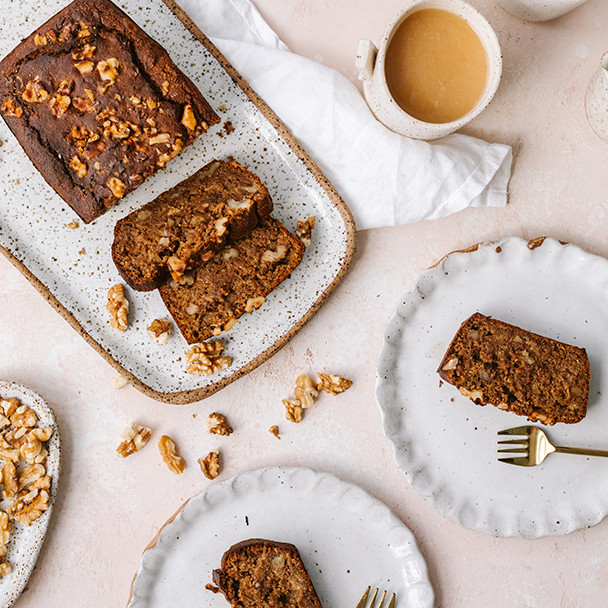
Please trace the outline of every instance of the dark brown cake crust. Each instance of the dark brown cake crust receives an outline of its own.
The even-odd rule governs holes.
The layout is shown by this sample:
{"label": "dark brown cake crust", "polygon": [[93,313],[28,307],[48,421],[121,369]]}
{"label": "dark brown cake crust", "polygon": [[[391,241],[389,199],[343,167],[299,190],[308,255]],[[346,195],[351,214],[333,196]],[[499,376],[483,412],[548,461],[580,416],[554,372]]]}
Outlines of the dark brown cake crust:
{"label": "dark brown cake crust", "polygon": [[250,232],[257,225],[259,220],[268,216],[273,207],[269,192],[259,178],[234,161],[216,161],[211,162],[191,176],[143,207],[120,220],[115,227],[112,249],[113,259],[121,275],[130,286],[139,291],[148,291],[159,287],[171,275],[175,281],[182,282],[184,273],[207,261],[229,240],[235,240]]}
{"label": "dark brown cake crust", "polygon": [[179,285],[171,280],[160,287],[160,295],[182,334],[189,344],[196,343],[229,330],[244,312],[252,312],[263,304],[265,297],[290,275],[303,258],[304,247],[300,240],[288,231],[281,222],[273,218],[266,218],[248,235],[230,244],[194,272],[191,280]]}
{"label": "dark brown cake crust", "polygon": [[25,39],[0,62],[0,113],[30,159],[48,183],[74,210],[85,222],[90,222],[125,195],[140,185],[219,119],[195,85],[178,69],[164,49],[109,0],[75,0]]}
{"label": "dark brown cake crust", "polygon": [[551,425],[557,422],[576,423],[585,418],[588,402],[590,374],[589,362],[585,349],[563,343],[541,336],[476,312],[462,324],[452,341],[437,371],[442,379],[458,388],[461,393],[480,405],[492,404],[500,409],[526,416],[529,420]]}
{"label": "dark brown cake crust", "polygon": [[213,571],[213,580],[233,608],[323,608],[297,549],[293,544],[257,539],[250,539],[233,545],[224,554],[221,561],[221,568]]}

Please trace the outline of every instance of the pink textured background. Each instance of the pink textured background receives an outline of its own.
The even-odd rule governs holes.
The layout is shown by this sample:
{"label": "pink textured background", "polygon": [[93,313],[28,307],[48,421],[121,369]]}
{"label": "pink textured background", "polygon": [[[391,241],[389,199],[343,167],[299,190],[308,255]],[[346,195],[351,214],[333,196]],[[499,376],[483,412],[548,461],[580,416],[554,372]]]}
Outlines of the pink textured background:
{"label": "pink textured background", "polygon": [[[363,487],[388,504],[415,533],[428,564],[439,607],[604,608],[608,602],[608,521],[565,537],[536,540],[500,539],[469,531],[440,516],[410,488],[394,463],[390,448],[382,433],[373,393],[375,360],[385,323],[399,297],[413,285],[419,273],[449,251],[480,241],[515,235],[530,237],[548,235],[572,242],[595,253],[608,256],[608,145],[595,136],[586,122],[583,103],[586,86],[608,44],[608,2],[593,0],[566,16],[547,24],[524,23],[508,15],[492,0],[470,0],[495,27],[504,53],[504,77],[494,102],[465,132],[514,146],[515,160],[507,208],[469,210],[443,220],[358,233],[358,252],[352,270],[312,321],[277,355],[248,376],[202,403],[174,408],[154,402],[129,387],[116,392],[111,385],[116,373],[67,325],[8,262],[0,258],[0,378],[25,384],[44,395],[56,412],[63,436],[63,476],[50,530],[36,569],[16,607],[125,606],[130,584],[145,545],[183,501],[209,484],[194,461],[218,445],[226,455],[221,480],[239,471],[274,464],[301,465],[335,473]],[[355,81],[354,57],[360,37],[378,41],[400,6],[399,0],[254,0],[262,13],[292,50],[332,66]],[[342,373],[356,381],[350,391],[335,401],[326,396],[298,426],[285,422],[280,400],[290,394],[296,373],[320,370]],[[124,462],[114,452],[120,432],[133,419],[152,427],[156,437],[165,432],[175,438],[189,466],[181,477],[171,474],[161,462],[154,444]],[[227,439],[207,435],[204,421],[211,410],[226,413],[237,432]],[[277,442],[266,430],[278,423],[283,439]]]}

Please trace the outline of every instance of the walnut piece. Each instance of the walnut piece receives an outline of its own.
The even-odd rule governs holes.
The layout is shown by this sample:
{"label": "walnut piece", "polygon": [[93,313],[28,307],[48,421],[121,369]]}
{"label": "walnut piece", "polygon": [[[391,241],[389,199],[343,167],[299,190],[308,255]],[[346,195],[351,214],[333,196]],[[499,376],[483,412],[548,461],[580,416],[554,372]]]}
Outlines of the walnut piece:
{"label": "walnut piece", "polygon": [[77,70],[83,75],[92,72],[94,68],[94,62],[90,61],[79,61],[81,62],[76,62],[74,65]]}
{"label": "walnut piece", "polygon": [[[0,510],[0,557],[5,557],[7,553],[7,546],[13,527],[8,513]],[[12,565],[7,561],[2,561],[0,564],[0,577],[12,573]]]}
{"label": "walnut piece", "polygon": [[70,168],[76,173],[77,177],[81,179],[85,177],[88,171],[87,166],[76,154],[72,159],[69,164]]}
{"label": "walnut piece", "polygon": [[159,451],[164,461],[172,472],[176,474],[180,474],[183,473],[185,466],[185,462],[181,456],[179,456],[175,442],[167,435],[162,435],[158,443]]}
{"label": "walnut piece", "polygon": [[303,374],[297,377],[294,393],[296,398],[304,409],[306,409],[313,406],[315,402],[315,398],[318,396],[318,392],[312,380],[309,376]]}
{"label": "walnut piece", "polygon": [[97,70],[102,80],[107,83],[112,84],[116,81],[118,74],[119,62],[117,58],[110,58],[105,61],[98,62],[97,66]]}
{"label": "walnut piece", "polygon": [[265,251],[261,258],[261,262],[268,263],[277,263],[284,258],[287,252],[287,248],[283,245],[278,245],[276,251],[270,250]]}
{"label": "walnut piece", "polygon": [[269,433],[273,434],[277,439],[281,439],[280,435],[279,434],[279,429],[277,425],[273,425],[268,429]]}
{"label": "walnut piece", "polygon": [[151,435],[151,430],[134,422],[133,422],[122,432],[121,436],[123,440],[116,449],[117,453],[124,458],[142,449],[149,439]]}
{"label": "walnut piece", "polygon": [[211,434],[215,434],[223,436],[230,436],[233,432],[233,428],[228,424],[225,416],[218,413],[214,412],[208,415],[208,432]]}
{"label": "walnut piece", "polygon": [[232,358],[228,356],[220,356],[224,348],[224,342],[221,340],[217,340],[192,346],[186,354],[186,359],[190,364],[186,370],[187,374],[204,374],[208,375],[230,366],[232,362]]}
{"label": "walnut piece", "polygon": [[307,247],[311,244],[312,235],[312,231],[315,226],[316,222],[315,217],[309,217],[305,220],[298,220],[297,225],[296,233],[299,238],[303,244]]}
{"label": "walnut piece", "polygon": [[42,46],[47,45],[48,41],[46,36],[40,34],[36,34],[34,37],[34,44],[37,46]]}
{"label": "walnut piece", "polygon": [[146,330],[151,339],[158,344],[165,345],[167,342],[171,331],[172,325],[170,321],[166,319],[155,319]]}
{"label": "walnut piece", "polygon": [[124,294],[124,288],[122,284],[116,284],[109,289],[108,294],[108,301],[106,307],[111,316],[110,321],[110,325],[114,328],[124,332],[128,326],[128,319],[129,303]]}
{"label": "walnut piece", "polygon": [[352,384],[351,380],[335,375],[326,374],[322,373],[318,373],[318,381],[316,387],[318,391],[322,390],[330,394],[335,395],[339,394],[347,390]]}
{"label": "walnut piece", "polygon": [[188,130],[194,131],[197,125],[197,122],[191,105],[187,104],[184,108],[183,114],[181,122]]}
{"label": "walnut piece", "polygon": [[61,118],[67,111],[72,102],[71,97],[68,95],[58,92],[57,92],[54,98],[51,100],[50,105],[52,113],[58,118]]}
{"label": "walnut piece", "polygon": [[128,380],[125,376],[121,375],[117,375],[119,376],[116,376],[113,382],[113,387],[118,390],[122,389],[123,388],[129,384]]}
{"label": "walnut piece", "polygon": [[285,399],[282,402],[286,409],[286,419],[291,422],[296,423],[300,423],[303,418],[303,409],[301,404],[299,400]]}
{"label": "walnut piece", "polygon": [[41,103],[45,101],[49,98],[49,94],[40,82],[39,79],[37,79],[28,82],[25,87],[22,94],[22,99],[29,103]]}
{"label": "walnut piece", "polygon": [[124,196],[125,186],[123,181],[116,177],[110,177],[106,184],[112,193],[115,198],[120,199]]}
{"label": "walnut piece", "polygon": [[72,51],[72,57],[75,61],[79,61],[92,58],[95,51],[96,47],[86,42],[82,47]]}
{"label": "walnut piece", "polygon": [[220,465],[219,461],[220,451],[219,449],[214,451],[209,452],[205,458],[199,458],[197,462],[199,463],[200,468],[202,472],[208,479],[212,480],[216,478],[219,474],[220,470]]}
{"label": "walnut piece", "polygon": [[1,109],[2,113],[8,116],[19,118],[23,115],[23,111],[21,107],[17,106],[15,102],[12,98],[8,97],[3,101]]}
{"label": "walnut piece", "polygon": [[246,303],[245,308],[245,312],[252,313],[254,309],[260,308],[263,304],[265,300],[264,296],[259,296],[255,298],[249,298]]}
{"label": "walnut piece", "polygon": [[49,508],[49,493],[46,489],[30,488],[21,491],[18,495],[16,500],[10,508],[9,511],[17,521],[25,525],[30,525],[41,516],[43,512]]}

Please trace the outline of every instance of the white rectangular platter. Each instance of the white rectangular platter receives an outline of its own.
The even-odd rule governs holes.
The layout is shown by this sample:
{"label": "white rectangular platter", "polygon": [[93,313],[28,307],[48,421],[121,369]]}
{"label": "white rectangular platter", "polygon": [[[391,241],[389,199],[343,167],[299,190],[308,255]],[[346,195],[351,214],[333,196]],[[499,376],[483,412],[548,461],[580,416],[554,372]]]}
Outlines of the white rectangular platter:
{"label": "white rectangular platter", "polygon": [[[116,4],[167,50],[176,64],[198,86],[222,120],[152,178],[93,223],[86,226],[42,179],[2,120],[0,125],[0,249],[42,294],[95,349],[137,388],[154,399],[177,404],[194,402],[212,394],[258,366],[276,352],[310,319],[345,273],[354,253],[354,226],[350,212],[338,194],[276,116],[172,0],[116,0]],[[125,289],[130,303],[129,328],[124,334],[110,327],[106,305],[108,288],[121,281],[110,254],[115,222],[187,177],[211,160],[231,157],[248,167],[266,183],[275,204],[274,215],[294,232],[298,219],[317,218],[311,246],[307,248],[303,262],[267,299],[258,312],[243,317],[225,337],[225,354],[233,358],[231,367],[211,376],[193,376],[185,373],[187,344],[175,329],[164,347],[152,342],[145,331],[154,318],[170,318],[157,292],[143,293]],[[66,0],[20,0],[18,10],[4,10],[0,16],[0,58],[6,55],[28,34],[70,3]],[[76,219],[79,225],[74,229],[68,225]],[[225,128],[229,121],[234,131]]]}

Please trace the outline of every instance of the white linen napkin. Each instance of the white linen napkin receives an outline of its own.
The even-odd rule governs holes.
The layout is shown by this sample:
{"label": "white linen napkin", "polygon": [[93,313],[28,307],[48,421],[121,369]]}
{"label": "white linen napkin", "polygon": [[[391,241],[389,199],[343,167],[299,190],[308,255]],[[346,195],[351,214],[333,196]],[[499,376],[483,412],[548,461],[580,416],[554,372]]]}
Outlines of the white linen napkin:
{"label": "white linen napkin", "polygon": [[249,0],[179,0],[180,5],[288,127],[340,193],[353,213],[357,229],[363,229],[411,223],[421,220],[439,218],[471,206],[506,205],[512,159],[511,147],[505,145],[488,143],[472,137],[453,134],[434,144],[416,140],[393,133],[376,120],[355,85],[333,69],[292,53],[270,28]]}

